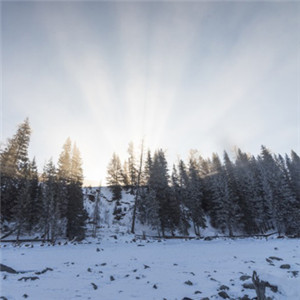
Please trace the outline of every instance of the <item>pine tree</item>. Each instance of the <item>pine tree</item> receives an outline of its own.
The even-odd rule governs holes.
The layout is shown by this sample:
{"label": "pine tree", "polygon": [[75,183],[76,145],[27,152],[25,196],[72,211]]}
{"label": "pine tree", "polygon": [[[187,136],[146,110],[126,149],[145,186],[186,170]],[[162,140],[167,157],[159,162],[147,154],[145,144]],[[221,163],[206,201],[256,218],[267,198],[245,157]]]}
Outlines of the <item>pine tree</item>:
{"label": "pine tree", "polygon": [[136,191],[135,190],[137,185],[138,175],[138,171],[136,159],[134,151],[134,147],[133,142],[130,142],[128,148],[128,155],[129,153],[128,162],[128,176],[130,189],[130,193],[133,195],[135,195]]}
{"label": "pine tree", "polygon": [[201,181],[198,167],[195,158],[191,157],[189,161],[189,169],[188,188],[187,186],[188,193],[188,197],[187,206],[190,212],[190,215],[193,222],[195,234],[200,236],[200,228],[206,228],[204,214],[202,207],[203,191],[202,179]]}
{"label": "pine tree", "polygon": [[31,130],[28,118],[19,125],[16,133],[13,138],[8,140],[6,147],[1,152],[0,160],[1,164],[1,209],[2,221],[7,220],[11,220],[15,217],[12,215],[16,212],[15,206],[18,205],[17,199],[20,199],[21,185],[23,192],[24,179],[27,175],[28,169],[28,149],[30,140]]}
{"label": "pine tree", "polygon": [[288,170],[290,186],[296,196],[298,203],[300,203],[300,157],[297,155],[295,151],[291,151],[291,157],[290,159],[287,155],[286,158],[286,162]]}
{"label": "pine tree", "polygon": [[25,165],[25,163],[22,167],[22,177],[19,178],[18,183],[18,191],[16,204],[13,208],[13,219],[15,222],[16,227],[17,231],[16,236],[17,241],[18,241],[20,236],[26,229],[27,225],[26,220],[27,222],[27,213],[29,209],[31,199],[30,196],[30,175],[29,164]]}
{"label": "pine tree", "polygon": [[[241,199],[240,206],[242,210],[244,217],[242,220],[244,231],[249,234],[258,233],[261,225],[262,207],[261,199],[258,194],[257,189],[257,185],[255,181],[255,174],[251,167],[251,161],[249,156],[245,153],[238,149],[236,158],[235,167],[235,173],[237,184],[238,192]],[[253,163],[255,163],[255,158],[253,158]]]}
{"label": "pine tree", "polygon": [[211,211],[210,210],[211,224],[215,227],[221,229],[222,232],[228,231],[229,235],[233,237],[233,231],[236,226],[236,221],[234,217],[234,213],[235,209],[232,206],[233,202],[231,201],[230,196],[228,184],[225,171],[222,165],[218,155],[214,153],[212,160],[212,172],[210,176],[210,180],[212,197],[212,203],[213,203]]}
{"label": "pine tree", "polygon": [[27,231],[30,233],[35,226],[37,226],[40,220],[40,216],[42,212],[43,206],[42,200],[41,187],[39,183],[38,172],[36,163],[34,158],[32,162],[30,162],[29,166],[29,170],[30,192],[30,200],[26,213],[26,221]]}
{"label": "pine tree", "polygon": [[149,186],[150,192],[152,189],[152,194],[155,194],[155,198],[159,208],[158,213],[160,222],[160,226],[163,237],[166,230],[170,230],[172,234],[179,222],[178,213],[179,209],[177,205],[176,198],[172,197],[171,190],[169,183],[170,178],[168,172],[168,167],[164,152],[162,150],[158,150],[155,154],[149,180]]}
{"label": "pine tree", "polygon": [[70,183],[68,186],[68,191],[67,218],[67,229],[66,233],[67,237],[71,240],[75,239],[78,240],[82,240],[85,236],[85,222],[87,218],[87,213],[84,208],[83,203],[83,190],[82,192],[83,178],[82,163],[80,154],[79,150],[75,144],[74,144],[72,152],[71,162]]}
{"label": "pine tree", "polygon": [[123,164],[122,173],[122,182],[123,188],[127,191],[128,191],[130,187],[130,183],[128,167],[128,162],[126,159]]}
{"label": "pine tree", "polygon": [[58,164],[58,168],[57,172],[59,185],[58,198],[58,204],[61,216],[62,217],[66,217],[67,213],[69,196],[68,191],[68,185],[70,184],[71,180],[71,147],[72,147],[70,138],[67,138],[67,139],[63,146],[63,149],[59,157]]}
{"label": "pine tree", "polygon": [[179,216],[178,217],[179,220],[178,227],[180,233],[186,236],[188,235],[188,230],[190,226],[189,223],[189,215],[188,210],[185,205],[184,190],[177,170],[175,165],[173,165],[172,175],[171,176],[172,186],[173,196],[176,200],[177,204],[179,210],[178,211]]}
{"label": "pine tree", "polygon": [[147,152],[147,156],[144,164],[144,168],[142,176],[142,180],[141,185],[144,186],[148,187],[149,183],[150,176],[153,163],[151,153],[149,149]]}
{"label": "pine tree", "polygon": [[41,216],[41,228],[43,233],[44,239],[51,240],[53,244],[57,238],[64,235],[64,231],[66,226],[66,222],[65,218],[62,218],[61,213],[59,207],[59,183],[56,168],[51,158],[45,166],[42,176],[42,192],[43,210]]}
{"label": "pine tree", "polygon": [[118,202],[121,200],[122,196],[122,189],[121,185],[122,181],[122,170],[120,160],[117,154],[113,152],[113,155],[108,167],[107,171],[108,175],[106,180],[109,188],[112,193],[112,200],[116,200]]}

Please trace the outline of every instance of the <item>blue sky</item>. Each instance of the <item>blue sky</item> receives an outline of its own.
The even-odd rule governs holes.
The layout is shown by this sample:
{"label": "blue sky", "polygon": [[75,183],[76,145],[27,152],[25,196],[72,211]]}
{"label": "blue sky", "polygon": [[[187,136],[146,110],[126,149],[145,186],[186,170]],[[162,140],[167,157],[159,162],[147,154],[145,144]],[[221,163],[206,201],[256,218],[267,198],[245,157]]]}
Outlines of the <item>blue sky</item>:
{"label": "blue sky", "polygon": [[129,140],[138,145],[143,137],[147,147],[153,150],[159,147],[164,148],[171,163],[179,156],[186,158],[190,149],[197,149],[205,157],[225,149],[231,153],[235,145],[252,154],[258,154],[262,143],[276,153],[288,153],[292,149],[300,153],[299,119],[300,113],[300,2],[294,2],[67,2],[23,2],[2,2],[2,141],[14,134],[17,125],[28,116],[33,130],[30,148],[30,157],[36,156],[41,171],[45,161],[51,157],[56,161],[65,140],[69,137],[76,142],[82,153],[84,172],[87,179],[105,182],[107,163],[115,150],[124,160]]}

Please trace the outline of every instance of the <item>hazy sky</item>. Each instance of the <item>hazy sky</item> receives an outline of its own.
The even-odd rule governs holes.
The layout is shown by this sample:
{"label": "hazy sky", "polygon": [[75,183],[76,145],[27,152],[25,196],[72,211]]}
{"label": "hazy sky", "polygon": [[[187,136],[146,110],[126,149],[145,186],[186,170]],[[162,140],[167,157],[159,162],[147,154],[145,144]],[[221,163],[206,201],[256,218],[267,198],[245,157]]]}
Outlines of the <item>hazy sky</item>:
{"label": "hazy sky", "polygon": [[300,2],[295,2],[70,2],[2,2],[2,142],[13,135],[17,127],[28,115],[33,130],[30,147],[30,157],[36,156],[41,171],[45,161],[52,157],[56,161],[67,136],[77,143],[82,155],[85,178],[105,182],[107,164],[115,150],[124,160],[129,140],[138,144],[144,136],[147,147],[165,149],[170,162],[175,161],[178,155],[186,159],[190,148],[198,149],[205,158],[215,152],[222,154],[223,149],[230,151],[235,145],[252,154],[258,154],[262,143],[276,153],[289,153],[292,148],[300,154]]}

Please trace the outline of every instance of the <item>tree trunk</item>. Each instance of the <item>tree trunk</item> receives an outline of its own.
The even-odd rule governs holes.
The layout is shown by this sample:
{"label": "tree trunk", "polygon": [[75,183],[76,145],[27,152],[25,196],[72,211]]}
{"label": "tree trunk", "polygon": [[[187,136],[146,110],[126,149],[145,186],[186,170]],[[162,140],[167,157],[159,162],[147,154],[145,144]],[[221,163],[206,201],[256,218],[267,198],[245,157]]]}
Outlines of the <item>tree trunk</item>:
{"label": "tree trunk", "polygon": [[265,300],[267,299],[265,295],[266,283],[265,281],[261,281],[257,275],[256,271],[253,271],[252,280],[253,284],[254,284],[257,297],[257,300]]}

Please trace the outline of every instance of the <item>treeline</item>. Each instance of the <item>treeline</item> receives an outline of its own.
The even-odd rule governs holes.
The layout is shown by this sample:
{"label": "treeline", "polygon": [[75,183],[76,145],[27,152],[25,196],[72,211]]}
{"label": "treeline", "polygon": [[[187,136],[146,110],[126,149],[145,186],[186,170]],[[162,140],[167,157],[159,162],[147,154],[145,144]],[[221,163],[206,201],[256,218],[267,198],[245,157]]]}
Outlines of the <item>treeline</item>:
{"label": "treeline", "polygon": [[6,231],[8,227],[12,228],[11,233],[15,232],[17,239],[24,235],[34,233],[39,233],[43,238],[54,242],[58,237],[65,237],[69,239],[83,239],[85,232],[85,222],[87,215],[83,207],[83,196],[82,189],[83,179],[82,164],[79,150],[75,143],[72,148],[71,139],[67,139],[60,154],[57,167],[56,167],[51,158],[45,165],[41,176],[39,176],[35,160],[30,161],[28,154],[28,149],[30,140],[31,130],[28,118],[23,123],[19,125],[16,133],[7,143],[4,149],[1,150],[0,163],[1,161],[1,219],[2,231]]}
{"label": "treeline", "polygon": [[135,217],[139,218],[140,222],[148,225],[157,230],[159,235],[165,235],[167,231],[172,234],[179,232],[186,236],[191,225],[196,235],[201,235],[201,229],[206,228],[208,219],[213,227],[231,236],[235,234],[262,234],[272,229],[279,233],[294,236],[300,236],[300,157],[292,150],[290,156],[273,155],[266,147],[262,146],[260,155],[256,157],[245,153],[238,149],[233,162],[225,151],[222,161],[215,152],[210,159],[204,159],[193,150],[187,163],[181,160],[169,171],[164,151],[158,149],[153,155],[149,150],[144,160],[143,146],[139,159],[135,156],[132,142],[128,148],[129,158],[122,164],[117,154],[114,153],[109,165],[107,181],[116,201],[115,218],[119,219],[121,215],[120,201],[122,188],[135,195],[135,202],[133,212],[132,232],[134,233]]}
{"label": "treeline", "polygon": [[[114,153],[108,167],[107,181],[112,193],[112,198],[107,200],[115,202],[114,217],[120,221],[126,212],[122,211],[122,189],[132,194],[134,201],[131,212],[132,216],[131,232],[134,234],[136,219],[158,231],[158,235],[173,234],[188,235],[191,226],[196,235],[201,235],[201,230],[207,227],[209,222],[215,228],[231,236],[238,234],[262,234],[272,229],[281,234],[300,237],[300,157],[292,150],[290,156],[274,155],[262,145],[261,154],[256,157],[245,153],[238,149],[233,162],[225,151],[222,161],[216,153],[206,160],[193,150],[187,162],[180,159],[170,172],[164,150],[145,153],[142,145],[138,158],[135,153],[133,144],[129,143],[128,157],[122,165],[118,155]],[[43,238],[54,242],[59,237],[71,239],[84,239],[87,214],[83,206],[83,174],[80,153],[76,145],[68,138],[64,144],[56,167],[51,158],[44,166],[43,173],[39,175],[35,160],[29,160],[28,153],[31,131],[28,118],[19,126],[15,135],[10,139],[0,153],[1,171],[1,232],[14,232],[18,238],[27,234],[38,233]],[[99,207],[97,207],[93,220],[96,229],[99,220]]]}

